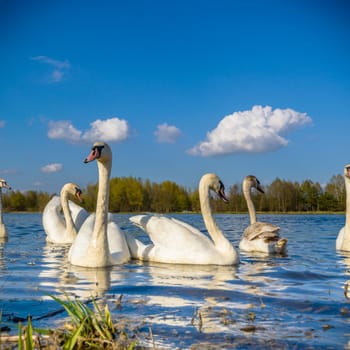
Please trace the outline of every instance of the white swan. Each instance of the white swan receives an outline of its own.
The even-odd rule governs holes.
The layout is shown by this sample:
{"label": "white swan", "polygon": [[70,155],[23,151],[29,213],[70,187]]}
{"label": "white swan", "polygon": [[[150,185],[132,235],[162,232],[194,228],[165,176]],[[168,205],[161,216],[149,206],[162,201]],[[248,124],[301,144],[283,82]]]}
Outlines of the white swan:
{"label": "white swan", "polygon": [[350,164],[346,164],[344,168],[344,176],[346,195],[346,204],[345,221],[345,225],[340,230],[336,240],[336,250],[350,251]]}
{"label": "white swan", "polygon": [[0,179],[0,238],[8,239],[8,234],[7,229],[4,223],[3,219],[2,200],[2,188],[8,189],[11,190],[11,188],[4,179]]}
{"label": "white swan", "polygon": [[279,231],[281,228],[270,223],[264,222],[257,222],[255,208],[251,196],[251,188],[255,188],[262,193],[264,193],[259,181],[255,176],[249,175],[244,178],[243,185],[243,194],[246,200],[250,218],[250,225],[245,229],[239,245],[240,250],[250,252],[260,252],[270,254],[284,254],[286,251],[287,238],[280,238]]}
{"label": "white swan", "polygon": [[137,240],[130,240],[129,235],[127,235],[128,244],[133,258],[149,261],[167,263],[212,265],[235,265],[239,263],[239,255],[234,247],[224,235],[217,225],[212,215],[210,204],[209,195],[210,190],[216,192],[223,200],[227,201],[224,191],[224,187],[218,176],[214,174],[206,174],[200,179],[199,190],[199,194],[202,216],[211,239],[194,227],[186,223],[173,218],[157,215],[138,215],[130,217],[130,221],[144,230],[149,236],[152,242],[151,244],[145,245]]}
{"label": "white swan", "polygon": [[[56,195],[52,197],[43,210],[42,219],[42,223],[47,236],[46,238],[47,242],[59,244],[69,244],[73,242],[77,236],[77,232],[80,228],[82,224],[88,216],[88,212],[83,208],[68,199],[69,195],[75,196],[80,202],[82,201],[81,196],[81,189],[74,183],[67,183],[62,188],[59,196]],[[63,217],[61,213],[61,209],[63,213]]]}
{"label": "white swan", "polygon": [[115,222],[108,220],[108,213],[110,176],[112,165],[112,153],[109,145],[103,142],[95,142],[90,153],[83,163],[87,163],[97,159],[98,171],[99,175],[98,192],[96,208],[96,214],[92,214],[87,218],[79,231],[76,239],[70,248],[68,255],[69,262],[73,265],[88,267],[104,267],[124,263],[130,259],[130,255],[124,234]]}

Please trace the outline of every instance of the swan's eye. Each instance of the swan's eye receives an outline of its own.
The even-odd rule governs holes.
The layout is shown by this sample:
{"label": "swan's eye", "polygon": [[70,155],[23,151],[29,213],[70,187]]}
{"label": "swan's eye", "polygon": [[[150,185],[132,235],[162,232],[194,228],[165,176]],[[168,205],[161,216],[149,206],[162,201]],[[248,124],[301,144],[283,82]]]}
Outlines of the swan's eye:
{"label": "swan's eye", "polygon": [[82,192],[80,189],[80,188],[75,187],[75,190],[76,194],[81,194]]}
{"label": "swan's eye", "polygon": [[96,158],[99,158],[101,156],[102,150],[104,147],[103,145],[99,146],[94,146],[92,149],[92,151],[96,153],[97,151],[97,155]]}

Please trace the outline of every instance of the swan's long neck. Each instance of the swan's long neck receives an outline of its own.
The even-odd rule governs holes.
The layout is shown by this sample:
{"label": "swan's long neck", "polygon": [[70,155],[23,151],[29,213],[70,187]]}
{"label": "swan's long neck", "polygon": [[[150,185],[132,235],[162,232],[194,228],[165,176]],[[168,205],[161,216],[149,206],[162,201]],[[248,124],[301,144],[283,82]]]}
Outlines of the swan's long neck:
{"label": "swan's long neck", "polygon": [[108,240],[107,235],[107,220],[108,216],[109,194],[109,182],[112,164],[112,160],[103,162],[97,161],[98,167],[99,180],[98,187],[98,192],[96,208],[96,215],[95,222],[92,239],[92,242],[95,248],[99,250],[98,254],[105,257],[109,256]]}
{"label": "swan's long neck", "polygon": [[217,225],[212,214],[211,206],[210,205],[209,190],[208,186],[204,183],[204,185],[201,181],[199,188],[199,195],[200,201],[201,211],[206,228],[214,243],[218,248],[221,246],[227,246],[227,244],[231,245]]}
{"label": "swan's long neck", "polygon": [[77,234],[76,228],[74,224],[70,209],[69,210],[68,197],[68,192],[64,190],[62,191],[61,192],[61,203],[62,209],[66,224],[66,231],[69,235],[73,235],[75,237]]}
{"label": "swan's long neck", "polygon": [[255,209],[251,196],[251,188],[250,184],[246,181],[244,181],[243,186],[243,194],[245,198],[247,205],[248,210],[250,218],[250,223],[252,224],[256,223],[256,213]]}

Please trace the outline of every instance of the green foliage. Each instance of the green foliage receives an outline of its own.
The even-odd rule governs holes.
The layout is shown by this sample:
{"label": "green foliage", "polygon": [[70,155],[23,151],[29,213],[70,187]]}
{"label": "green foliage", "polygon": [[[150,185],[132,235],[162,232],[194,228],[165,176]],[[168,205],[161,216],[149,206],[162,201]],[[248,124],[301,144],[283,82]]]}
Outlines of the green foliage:
{"label": "green foliage", "polygon": [[104,311],[101,310],[95,301],[93,301],[95,312],[78,300],[70,300],[68,297],[66,302],[56,297],[52,296],[53,299],[62,305],[67,312],[73,325],[72,329],[67,331],[64,349],[67,350],[73,349],[79,341],[81,343],[78,348],[99,347],[104,341],[108,343],[113,340],[115,331],[114,326],[111,320],[111,316],[107,305],[105,306]]}
{"label": "green foliage", "polygon": [[[35,346],[33,338],[33,329],[31,321],[31,317],[28,317],[27,327],[23,327],[21,323],[19,323],[18,328],[18,350],[34,350]],[[23,340],[24,337],[24,342]]]}
{"label": "green foliage", "polygon": [[27,329],[26,332],[25,341],[26,347],[25,345],[26,350],[30,350],[36,348],[34,347],[33,334],[33,330],[32,326],[31,319],[32,318],[28,317]]}
{"label": "green foliage", "polygon": [[[72,300],[67,297],[66,301],[53,296],[51,297],[60,304],[66,311],[70,319],[70,323],[66,323],[64,327],[53,330],[44,330],[34,329],[31,321],[31,317],[28,317],[28,321],[26,327],[19,323],[18,332],[18,339],[17,346],[18,350],[33,350],[38,348],[71,350],[78,349],[122,349],[133,350],[137,344],[137,340],[130,340],[125,328],[125,322],[122,327],[113,323],[111,315],[107,303],[103,308],[99,306],[95,300],[92,300],[93,308],[92,310],[85,304],[78,300]],[[41,336],[46,336],[45,341]],[[44,347],[41,346],[45,343]]]}
{"label": "green foliage", "polygon": [[[171,181],[165,181],[161,183],[154,183],[149,180],[143,180],[133,177],[117,177],[110,180],[109,212],[137,212],[148,211],[162,213],[190,211],[200,212],[198,189],[189,190]],[[331,178],[330,182],[323,187],[319,184],[308,179],[301,183],[288,181],[277,178],[269,185],[264,185],[265,195],[253,190],[252,195],[255,206],[258,211],[271,212],[305,212],[328,211],[345,211],[345,188],[343,175],[336,175]],[[23,193],[18,191],[7,191],[3,196],[3,206],[5,211],[42,211],[51,197],[48,193],[31,191]],[[219,212],[246,212],[247,210],[240,182],[227,187],[226,194],[230,203],[226,203],[214,196],[211,200],[213,210]],[[96,210],[96,205],[98,188],[96,184],[89,184],[83,191],[83,205],[86,210],[91,212]]]}
{"label": "green foliage", "polygon": [[136,342],[129,340],[124,327],[121,329],[114,325],[107,303],[103,308],[97,304],[96,300],[92,300],[94,310],[90,309],[87,305],[78,300],[70,300],[68,296],[66,301],[53,296],[51,297],[64,307],[70,318],[70,324],[66,326],[66,331],[60,334],[63,336],[63,350],[84,349],[98,349],[102,348],[107,349],[133,349]]}
{"label": "green foliage", "polygon": [[20,322],[18,325],[18,350],[23,350],[24,348],[23,340],[22,325]]}

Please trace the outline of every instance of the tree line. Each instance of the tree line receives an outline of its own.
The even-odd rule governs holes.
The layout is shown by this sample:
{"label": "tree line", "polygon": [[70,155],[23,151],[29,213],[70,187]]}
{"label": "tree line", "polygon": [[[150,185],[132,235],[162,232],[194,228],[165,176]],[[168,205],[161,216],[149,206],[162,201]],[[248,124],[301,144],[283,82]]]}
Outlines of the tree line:
{"label": "tree line", "polygon": [[[179,212],[199,212],[200,208],[198,190],[190,190],[171,181],[157,183],[133,177],[115,177],[110,180],[110,191],[109,212],[141,212],[145,211],[162,213]],[[257,211],[264,212],[284,213],[293,212],[318,212],[322,211],[335,212],[341,212],[345,210],[345,200],[346,196],[343,176],[336,175],[323,187],[317,182],[306,180],[300,183],[277,178],[270,184],[264,186],[265,195],[253,190],[252,196]],[[41,212],[52,196],[46,192],[29,191],[25,192],[15,191],[7,191],[3,196],[3,207],[6,212],[20,211]],[[247,211],[245,200],[243,196],[241,183],[236,183],[225,189],[230,203],[226,203],[212,195],[212,206],[214,211],[221,212],[243,213]],[[97,184],[90,184],[83,191],[84,201],[81,205],[89,211],[95,211],[97,196]]]}

